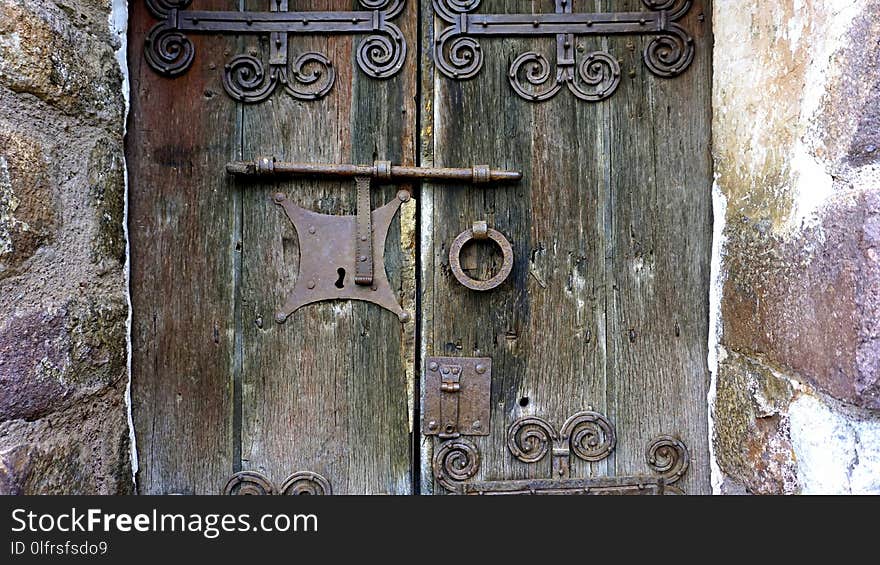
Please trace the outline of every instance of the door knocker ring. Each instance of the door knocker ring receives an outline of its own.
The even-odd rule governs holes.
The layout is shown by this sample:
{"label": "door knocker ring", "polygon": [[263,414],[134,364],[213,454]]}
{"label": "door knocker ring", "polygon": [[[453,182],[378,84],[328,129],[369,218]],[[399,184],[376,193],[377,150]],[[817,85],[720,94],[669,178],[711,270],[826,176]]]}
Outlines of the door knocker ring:
{"label": "door knocker ring", "polygon": [[[463,286],[476,291],[486,291],[496,288],[504,282],[512,270],[514,260],[512,246],[505,236],[496,230],[488,227],[486,221],[476,221],[471,228],[464,231],[456,237],[451,246],[449,256],[451,270],[455,277]],[[496,243],[501,249],[503,256],[502,266],[497,274],[488,280],[477,280],[464,273],[461,265],[460,254],[464,246],[472,240],[485,240],[490,239]]]}

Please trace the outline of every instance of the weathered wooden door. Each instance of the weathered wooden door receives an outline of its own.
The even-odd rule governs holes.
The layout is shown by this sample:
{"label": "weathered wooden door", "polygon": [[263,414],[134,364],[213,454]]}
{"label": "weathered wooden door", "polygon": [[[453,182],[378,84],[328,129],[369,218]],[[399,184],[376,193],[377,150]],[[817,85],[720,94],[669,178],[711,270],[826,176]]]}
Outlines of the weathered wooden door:
{"label": "weathered wooden door", "polygon": [[[707,373],[708,289],[711,236],[711,164],[709,150],[711,44],[708,0],[539,0],[318,0],[140,0],[132,3],[129,50],[132,100],[129,136],[133,409],[141,493],[298,492],[369,493],[623,492],[708,491]],[[401,189],[413,194],[392,221],[383,255],[390,285],[408,320],[367,301],[333,300],[303,306],[279,324],[274,316],[297,281],[302,237],[273,198],[280,191],[300,207],[326,215],[353,215],[358,207],[354,182],[328,178],[232,178],[225,164],[264,156],[283,162],[469,167],[479,165],[523,172],[521,182],[500,186],[373,181],[371,209],[393,201]],[[491,358],[491,393],[483,400],[488,422],[465,422],[450,435],[428,428],[437,382],[429,373],[448,367],[431,358]],[[455,237],[481,220],[511,241],[514,265],[504,284],[484,293],[466,288],[451,274],[449,251]],[[504,261],[497,247],[474,241],[461,251],[462,270],[476,280],[494,276]],[[342,271],[336,285],[352,284]]]}

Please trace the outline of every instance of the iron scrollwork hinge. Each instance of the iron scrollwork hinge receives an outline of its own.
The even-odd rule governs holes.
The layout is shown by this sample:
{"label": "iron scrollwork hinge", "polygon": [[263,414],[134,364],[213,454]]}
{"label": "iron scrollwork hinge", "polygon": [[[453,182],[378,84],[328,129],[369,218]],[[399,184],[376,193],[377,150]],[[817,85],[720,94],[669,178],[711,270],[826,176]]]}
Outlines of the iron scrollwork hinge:
{"label": "iron scrollwork hinge", "polygon": [[333,88],[336,75],[332,62],[323,53],[305,52],[294,58],[289,55],[288,35],[345,34],[366,35],[357,48],[356,61],[361,70],[371,78],[386,79],[397,74],[405,62],[407,47],[403,33],[391,21],[403,11],[406,0],[358,0],[365,10],[338,12],[305,11],[289,12],[289,0],[269,0],[270,11],[212,11],[186,10],[193,0],[145,0],[150,12],[160,21],[153,26],[145,39],[145,57],[150,67],[162,75],[176,77],[188,71],[194,61],[195,49],[186,33],[245,34],[260,34],[269,38],[268,72],[263,61],[251,55],[241,54],[232,58],[224,67],[223,85],[228,95],[239,102],[254,103],[264,101],[281,85],[290,96],[300,100],[315,100],[323,97]]}
{"label": "iron scrollwork hinge", "polygon": [[608,457],[616,447],[616,435],[613,424],[602,414],[588,410],[571,415],[559,430],[542,418],[531,416],[518,419],[508,428],[507,447],[513,456],[524,463],[533,464],[543,460],[548,453],[552,453],[552,470],[550,478],[484,481],[470,481],[479,471],[481,456],[475,444],[462,437],[449,440],[440,444],[433,457],[434,475],[438,483],[451,493],[479,495],[554,494],[682,494],[681,490],[673,485],[687,473],[690,458],[687,446],[678,439],[664,434],[656,438],[646,448],[646,461],[653,474],[647,475],[571,478],[570,473],[571,453],[584,461],[598,462]]}
{"label": "iron scrollwork hinge", "polygon": [[276,485],[271,479],[256,471],[241,471],[234,474],[226,483],[222,491],[224,495],[332,495],[332,488],[330,482],[323,476],[317,473],[306,471],[295,472],[288,476],[280,486]]}
{"label": "iron scrollwork hinge", "polygon": [[433,0],[435,14],[449,25],[435,35],[434,60],[441,72],[450,78],[462,80],[474,77],[483,67],[483,54],[477,38],[490,37],[556,37],[556,76],[552,78],[550,62],[544,55],[533,51],[523,53],[510,64],[508,78],[511,86],[520,97],[530,101],[541,101],[553,98],[565,85],[577,98],[590,102],[597,102],[612,97],[620,82],[620,65],[606,50],[582,54],[579,63],[574,40],[579,36],[646,35],[655,36],[644,50],[643,59],[646,66],[656,76],[669,78],[682,74],[692,63],[695,51],[693,38],[678,22],[689,12],[693,0],[641,0],[647,11],[639,12],[576,13],[572,11],[572,0],[555,0],[555,12],[534,14],[475,14],[481,0]]}

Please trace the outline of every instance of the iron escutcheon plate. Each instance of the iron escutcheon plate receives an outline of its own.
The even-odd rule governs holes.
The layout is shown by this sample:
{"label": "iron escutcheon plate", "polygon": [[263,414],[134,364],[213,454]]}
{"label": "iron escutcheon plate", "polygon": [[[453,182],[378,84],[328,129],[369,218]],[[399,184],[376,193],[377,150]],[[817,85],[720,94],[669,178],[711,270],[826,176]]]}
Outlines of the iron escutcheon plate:
{"label": "iron escutcheon plate", "polygon": [[[427,436],[438,435],[489,436],[490,427],[491,358],[437,357],[428,357],[426,361],[424,400],[422,418],[422,433]],[[458,392],[444,392],[444,380],[448,382],[457,376]],[[450,424],[455,426],[454,430],[447,429]]]}
{"label": "iron escutcheon plate", "polygon": [[373,256],[378,267],[374,274],[372,286],[355,284],[356,266],[356,216],[339,216],[322,214],[303,209],[292,202],[281,192],[274,196],[275,203],[283,208],[286,214],[295,227],[300,246],[300,261],[299,272],[292,292],[274,318],[280,324],[302,306],[321,301],[344,299],[372,302],[396,314],[402,323],[412,318],[400,305],[389,283],[384,267],[384,255],[386,238],[391,222],[402,204],[411,199],[409,191],[401,190],[393,201],[371,212],[373,231],[372,237]]}

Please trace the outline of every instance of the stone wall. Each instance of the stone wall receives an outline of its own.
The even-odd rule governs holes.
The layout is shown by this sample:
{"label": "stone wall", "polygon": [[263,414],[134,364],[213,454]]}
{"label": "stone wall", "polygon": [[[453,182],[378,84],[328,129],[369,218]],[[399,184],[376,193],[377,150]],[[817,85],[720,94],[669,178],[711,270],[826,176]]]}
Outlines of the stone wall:
{"label": "stone wall", "polygon": [[125,180],[123,141],[126,102],[123,75],[117,56],[125,35],[113,22],[125,22],[124,1],[114,8],[109,0],[0,0],[0,493],[129,493],[132,489],[128,418],[125,396],[127,384],[127,353],[126,240],[124,230]]}
{"label": "stone wall", "polygon": [[710,409],[714,422],[714,488],[722,493],[880,493],[880,40],[880,0],[715,0],[715,51],[713,147],[716,165],[716,248],[713,301],[713,389]]}

